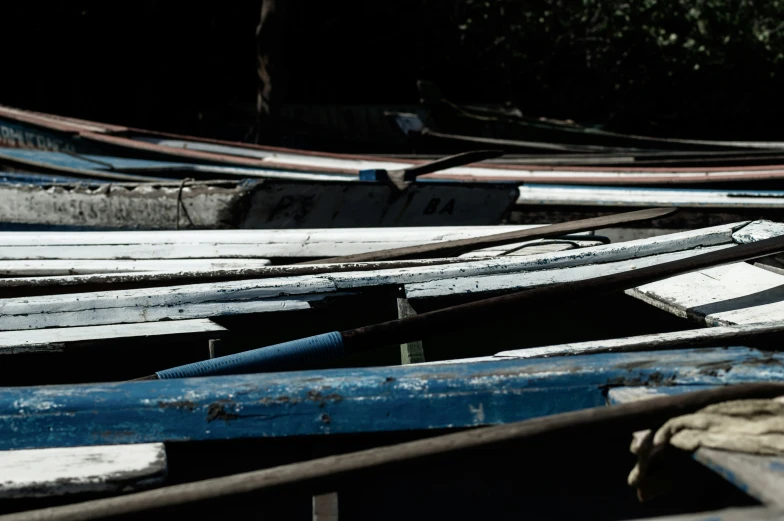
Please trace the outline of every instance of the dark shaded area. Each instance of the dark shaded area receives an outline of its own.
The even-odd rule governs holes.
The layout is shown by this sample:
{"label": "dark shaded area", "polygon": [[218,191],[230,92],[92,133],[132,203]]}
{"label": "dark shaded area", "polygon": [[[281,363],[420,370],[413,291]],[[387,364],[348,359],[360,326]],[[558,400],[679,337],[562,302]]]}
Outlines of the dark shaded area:
{"label": "dark shaded area", "polygon": [[[307,130],[331,128],[351,140],[325,139],[324,147],[371,150],[386,142],[390,151],[404,151],[406,145],[385,127],[380,106],[411,107],[418,103],[415,81],[423,77],[439,84],[447,98],[459,103],[515,103],[526,115],[570,118],[624,131],[685,136],[781,139],[780,68],[784,38],[776,26],[779,6],[755,4],[747,0],[678,2],[671,0],[624,3],[613,0],[581,2],[459,2],[402,0],[395,2],[313,2],[289,0],[283,51],[289,78],[285,91],[286,116]],[[241,0],[222,6],[176,1],[144,0],[133,3],[79,0],[71,2],[4,3],[0,9],[4,45],[0,104],[155,129],[240,140],[253,136],[256,83],[255,28],[259,18],[261,0]],[[288,127],[289,139],[280,141],[291,146],[318,146]],[[362,143],[362,139],[373,134],[375,142]]]}
{"label": "dark shaded area", "polygon": [[[626,477],[636,461],[628,451],[629,432],[611,432],[606,429],[584,429],[578,437],[573,433],[550,434],[537,438],[422,459],[413,463],[389,465],[320,486],[286,487],[114,518],[151,520],[220,518],[229,513],[233,519],[296,520],[312,519],[310,492],[327,492],[330,484],[338,491],[340,519],[348,521],[372,519],[384,520],[445,518],[450,519],[552,520],[579,519],[602,521],[633,519],[750,505],[755,503],[733,486],[683,453],[671,462],[676,473],[671,493],[646,503],[638,503],[634,490],[626,485]],[[389,433],[298,438],[167,444],[169,483],[173,484],[270,467],[332,454],[338,454],[443,434],[437,431]],[[68,501],[48,498],[36,501],[33,506],[39,508]],[[32,505],[22,501],[4,504],[6,511],[19,510]]]}

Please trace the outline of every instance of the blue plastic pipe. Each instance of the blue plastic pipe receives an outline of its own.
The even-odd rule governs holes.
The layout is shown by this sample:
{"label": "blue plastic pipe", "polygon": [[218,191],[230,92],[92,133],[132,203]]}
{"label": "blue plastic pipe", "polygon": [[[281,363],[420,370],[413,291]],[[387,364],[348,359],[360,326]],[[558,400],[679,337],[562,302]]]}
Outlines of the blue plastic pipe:
{"label": "blue plastic pipe", "polygon": [[156,372],[159,379],[170,379],[205,376],[264,372],[299,369],[303,369],[339,358],[344,355],[344,347],[342,335],[338,331],[287,342],[240,353],[193,363]]}

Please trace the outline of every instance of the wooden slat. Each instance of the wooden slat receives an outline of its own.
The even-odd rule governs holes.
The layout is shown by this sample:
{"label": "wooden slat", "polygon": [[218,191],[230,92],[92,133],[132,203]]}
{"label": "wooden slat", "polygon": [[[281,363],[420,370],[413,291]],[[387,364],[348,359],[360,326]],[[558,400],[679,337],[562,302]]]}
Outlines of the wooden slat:
{"label": "wooden slat", "polygon": [[[679,316],[691,318],[712,326],[777,321],[784,319],[784,294],[779,287],[784,283],[784,276],[775,272],[744,263],[717,267],[675,277],[631,289],[627,293],[648,303]],[[736,230],[733,234],[733,242],[744,244],[780,235],[784,232],[784,224],[767,221],[754,221]]]}
{"label": "wooden slat", "polygon": [[213,337],[225,332],[225,328],[208,319],[193,319],[190,320],[167,321],[132,324],[115,324],[98,326],[55,328],[19,331],[0,331],[0,354],[41,353],[63,352],[76,348],[93,345],[108,349],[112,347],[112,341],[136,339],[142,340],[152,337],[159,337],[164,340],[175,341],[181,339],[196,339],[209,336]]}
{"label": "wooden slat", "polygon": [[[655,263],[665,258],[646,257],[660,252],[675,251],[670,257],[687,256],[706,251],[706,247],[731,246],[731,233],[743,223],[627,243],[551,254],[520,257],[503,257],[457,264],[429,265],[415,268],[331,273],[320,275],[197,284],[159,288],[0,299],[0,330],[27,329],[156,320],[164,318],[199,318],[214,313],[231,313],[229,306],[251,306],[259,312],[264,309],[264,301],[252,303],[246,300],[272,299],[299,300],[302,306],[307,307],[306,301],[320,295],[386,285],[408,284],[407,291],[416,283],[422,283],[424,287],[430,282],[457,276],[460,283],[477,277],[482,280],[491,280],[490,274],[506,273],[511,284],[528,283],[533,284],[548,283],[550,275],[540,277],[537,272],[549,268],[559,276],[576,280],[597,275],[592,267],[582,266],[593,261],[604,270],[621,270],[643,263]],[[454,293],[449,286],[437,286],[438,295]],[[610,261],[639,258],[643,259],[626,261],[623,265],[613,266]],[[267,309],[272,310],[288,309],[270,302]],[[526,277],[519,276],[522,271],[531,271]],[[576,267],[572,271],[559,268]]]}
{"label": "wooden slat", "polygon": [[496,233],[536,228],[530,225],[502,226],[378,228],[315,229],[293,230],[182,230],[175,233],[167,231],[83,232],[0,232],[0,259],[11,260],[42,259],[190,259],[293,257],[321,257],[359,253],[391,248],[481,236]]}
{"label": "wooden slat", "polygon": [[[240,313],[242,308],[258,312],[291,309],[291,305],[307,309],[307,301],[322,295],[380,286],[406,284],[408,296],[425,294],[429,284],[435,285],[430,295],[458,294],[449,284],[441,284],[440,280],[455,277],[458,283],[463,284],[470,280],[475,284],[467,290],[476,292],[476,281],[502,281],[490,289],[510,289],[521,283],[531,286],[552,283],[552,276],[575,280],[597,276],[597,270],[609,273],[705,252],[709,248],[731,246],[731,233],[743,223],[619,244],[551,254],[520,257],[503,257],[457,264],[429,265],[416,268],[331,273],[320,275],[183,285],[170,287],[4,299],[0,300],[0,330],[32,329],[160,320],[166,318],[204,318],[213,313]],[[268,299],[283,299],[290,304],[276,303]],[[489,276],[500,273],[510,273],[498,279]],[[675,252],[658,257],[654,254],[667,251]],[[519,276],[522,271],[529,271],[525,277]],[[549,269],[548,273],[541,276],[540,271]],[[584,266],[590,262],[598,263],[593,266]],[[568,271],[559,268],[574,267]]]}
{"label": "wooden slat", "polygon": [[[391,367],[343,369],[173,380],[49,387],[1,388],[0,397],[0,449],[260,437],[455,428],[508,422],[603,405],[606,382],[633,382],[638,385],[665,380],[674,386],[718,385],[730,383],[784,380],[784,355],[764,353],[745,348],[687,350],[674,352],[610,354],[554,359],[455,364],[448,369],[418,364]],[[694,368],[707,366],[717,369],[706,372]],[[766,372],[759,371],[761,361],[766,361]]]}
{"label": "wooden slat", "polygon": [[659,308],[679,316],[696,320],[712,326],[720,325],[749,324],[759,322],[784,321],[784,276],[746,263],[739,263],[704,270],[694,273],[679,276],[649,284],[630,290],[627,293]]}
{"label": "wooden slat", "polygon": [[567,356],[613,352],[649,351],[691,346],[703,346],[742,345],[744,340],[765,335],[780,334],[784,333],[784,322],[761,323],[735,326],[727,326],[653,334],[630,337],[532,348],[500,352],[490,358],[500,359],[513,358],[520,359],[559,356]]}
{"label": "wooden slat", "polygon": [[0,499],[60,496],[82,493],[128,492],[162,483],[167,471],[167,459],[163,443],[35,449],[26,450],[0,451]]}
{"label": "wooden slat", "polygon": [[[422,340],[405,343],[400,345],[401,353],[401,364],[404,365],[415,363],[424,363],[425,358]],[[404,318],[410,316],[416,315],[416,311],[407,299],[397,298],[398,318]]]}

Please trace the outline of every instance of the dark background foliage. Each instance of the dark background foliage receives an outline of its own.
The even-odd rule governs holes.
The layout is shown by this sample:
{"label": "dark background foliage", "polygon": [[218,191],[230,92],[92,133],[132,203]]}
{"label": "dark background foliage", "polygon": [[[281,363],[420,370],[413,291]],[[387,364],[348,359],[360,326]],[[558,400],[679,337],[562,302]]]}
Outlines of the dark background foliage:
{"label": "dark background foliage", "polygon": [[[527,115],[566,118],[626,131],[667,135],[734,138],[784,138],[781,127],[784,47],[784,2],[776,0],[578,0],[532,1],[421,0],[325,2],[290,0],[285,30],[285,58],[290,77],[285,102],[299,104],[416,104],[416,79],[434,80],[449,99],[461,102],[513,102]],[[253,37],[261,2],[237,0],[222,3],[140,0],[135,2],[75,1],[67,2],[4,2],[0,9],[4,49],[1,60],[0,104],[146,127],[239,139],[248,133],[255,96],[255,51]]]}

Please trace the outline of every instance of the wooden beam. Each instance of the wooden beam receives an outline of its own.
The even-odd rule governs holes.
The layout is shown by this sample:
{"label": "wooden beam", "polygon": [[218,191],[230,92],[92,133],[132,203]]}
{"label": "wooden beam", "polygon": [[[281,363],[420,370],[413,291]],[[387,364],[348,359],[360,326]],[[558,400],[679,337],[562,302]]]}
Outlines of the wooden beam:
{"label": "wooden beam", "polygon": [[194,319],[190,320],[167,321],[133,324],[115,324],[96,326],[61,328],[53,328],[19,331],[0,331],[0,355],[8,355],[28,353],[60,353],[83,348],[110,349],[115,341],[136,339],[140,341],[151,338],[172,342],[185,339],[194,340],[216,336],[226,332],[225,328],[208,319]]}
{"label": "wooden beam", "polygon": [[743,345],[747,341],[767,336],[780,335],[784,332],[784,322],[767,322],[744,325],[716,327],[674,332],[660,333],[623,338],[539,347],[500,352],[487,359],[522,359],[543,357],[566,356],[618,352],[650,351],[703,346]]}
{"label": "wooden beam", "polygon": [[784,275],[746,263],[737,263],[703,270],[670,278],[631,289],[626,293],[645,302],[678,316],[691,319],[711,326],[724,325],[751,324],[761,322],[784,322]]}
{"label": "wooden beam", "polygon": [[[441,429],[496,424],[603,405],[607,383],[637,385],[667,381],[673,388],[761,381],[784,381],[784,355],[765,353],[746,348],[729,348],[647,353],[633,353],[431,366],[424,364],[385,367],[342,369],[203,378],[42,387],[0,388],[0,446],[1,450],[44,447],[271,437]],[[758,370],[763,361],[767,370]]]}
{"label": "wooden beam", "polygon": [[436,456],[445,456],[463,451],[512,442],[522,443],[548,435],[560,435],[608,432],[632,432],[660,423],[670,417],[693,412],[711,404],[734,399],[765,398],[781,394],[783,387],[780,383],[736,386],[610,407],[600,407],[484,429],[477,429],[308,461],[162,488],[129,495],[0,516],[0,521],[85,521],[170,507],[206,500],[264,491],[275,491],[284,486],[315,492],[334,487],[336,482],[349,476],[357,478],[368,472],[383,470],[388,466],[417,462]]}

